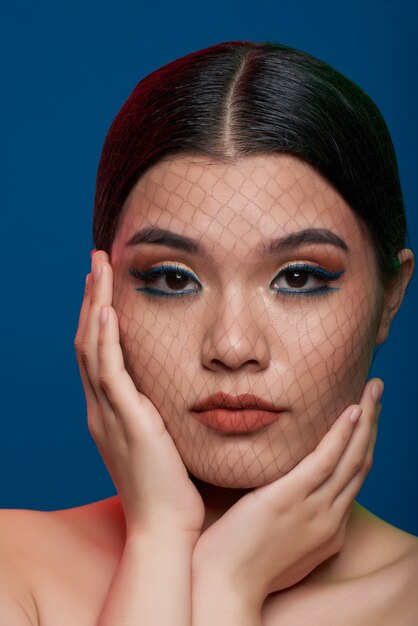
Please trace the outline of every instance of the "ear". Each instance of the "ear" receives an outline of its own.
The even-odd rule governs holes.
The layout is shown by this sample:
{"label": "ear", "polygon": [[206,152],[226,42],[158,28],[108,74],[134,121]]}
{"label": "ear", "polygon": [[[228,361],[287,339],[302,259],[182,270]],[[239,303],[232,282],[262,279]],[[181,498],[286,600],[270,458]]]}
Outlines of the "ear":
{"label": "ear", "polygon": [[376,344],[383,344],[386,340],[388,336],[391,323],[400,307],[404,297],[406,290],[413,273],[415,264],[413,251],[405,248],[400,251],[397,256],[400,266],[399,274],[394,283],[385,289],[384,294],[384,301],[382,315],[376,338]]}

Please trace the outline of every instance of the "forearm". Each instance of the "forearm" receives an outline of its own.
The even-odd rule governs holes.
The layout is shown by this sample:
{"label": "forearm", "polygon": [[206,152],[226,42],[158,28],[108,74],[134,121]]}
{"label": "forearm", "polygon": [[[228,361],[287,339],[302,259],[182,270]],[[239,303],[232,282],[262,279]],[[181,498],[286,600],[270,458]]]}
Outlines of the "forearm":
{"label": "forearm", "polygon": [[245,591],[239,592],[227,584],[223,584],[221,579],[214,574],[214,576],[199,580],[193,582],[192,595],[192,626],[217,626],[220,624],[226,624],[229,626],[261,626],[261,610],[262,606],[248,601]]}
{"label": "forearm", "polygon": [[143,537],[135,537],[128,540],[119,565],[106,598],[97,626],[139,626],[149,624],[153,626],[191,626],[191,562],[193,547],[187,540],[173,533],[166,531]]}

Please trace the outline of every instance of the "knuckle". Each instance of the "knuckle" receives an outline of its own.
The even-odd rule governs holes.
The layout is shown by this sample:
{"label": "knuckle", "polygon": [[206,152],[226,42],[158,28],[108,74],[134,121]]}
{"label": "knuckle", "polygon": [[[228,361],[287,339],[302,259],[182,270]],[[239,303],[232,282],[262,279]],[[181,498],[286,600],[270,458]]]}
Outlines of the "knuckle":
{"label": "knuckle", "polygon": [[341,449],[345,449],[345,447],[350,438],[350,434],[351,434],[349,430],[348,430],[339,434],[338,440],[338,444],[340,448]]}
{"label": "knuckle", "polygon": [[344,544],[345,537],[345,533],[340,530],[342,529],[337,529],[337,531],[331,538],[329,545],[332,554],[338,553],[342,548]]}
{"label": "knuckle", "polygon": [[114,374],[101,370],[98,375],[99,382],[102,388],[106,391],[108,391],[113,387],[114,383]]}
{"label": "knuckle", "polygon": [[327,522],[324,521],[318,528],[316,535],[316,544],[323,547],[329,544],[332,532]]}
{"label": "knuckle", "polygon": [[333,554],[341,549],[344,542],[345,533],[343,528],[341,528],[341,524],[336,519],[335,521],[334,516],[328,513],[325,520],[322,525],[322,531],[321,536],[322,544],[327,546],[330,551],[330,554]]}
{"label": "knuckle", "polygon": [[365,473],[363,472],[358,472],[354,477],[352,480],[352,489],[354,494],[354,491],[356,495],[357,495],[361,488],[363,484],[365,477]]}
{"label": "knuckle", "polygon": [[322,537],[324,542],[328,542],[333,541],[334,538],[337,530],[337,528],[332,516],[328,515],[323,523],[323,532]]}
{"label": "knuckle", "polygon": [[363,457],[354,457],[352,463],[352,467],[353,469],[356,473],[361,470],[364,466],[365,461]]}
{"label": "knuckle", "polygon": [[86,365],[92,354],[92,350],[91,345],[87,342],[82,340],[77,343],[77,352],[85,365]]}
{"label": "knuckle", "polygon": [[76,351],[76,352],[81,354],[83,351],[88,349],[88,345],[87,343],[83,341],[83,338],[80,333],[77,333],[77,334],[74,339],[74,347]]}
{"label": "knuckle", "polygon": [[87,424],[90,435],[92,436],[95,441],[99,438],[100,430],[98,420],[96,416],[91,416],[89,415],[87,420]]}
{"label": "knuckle", "polygon": [[371,455],[370,455],[366,458],[364,466],[367,474],[370,471],[373,465],[373,459]]}
{"label": "knuckle", "polygon": [[320,470],[321,473],[324,478],[328,477],[333,471],[335,466],[335,461],[333,457],[329,456],[328,458],[323,459],[321,463]]}
{"label": "knuckle", "polygon": [[118,394],[118,388],[120,387],[121,381],[120,374],[119,370],[111,370],[107,369],[99,368],[98,377],[99,383],[101,387],[110,401],[114,400]]}
{"label": "knuckle", "polygon": [[330,516],[326,514],[323,510],[321,513],[317,512],[317,516],[316,514],[311,521],[310,527],[311,529],[312,537],[315,537],[316,544],[322,546],[327,545],[329,541],[334,529],[332,523],[331,525]]}

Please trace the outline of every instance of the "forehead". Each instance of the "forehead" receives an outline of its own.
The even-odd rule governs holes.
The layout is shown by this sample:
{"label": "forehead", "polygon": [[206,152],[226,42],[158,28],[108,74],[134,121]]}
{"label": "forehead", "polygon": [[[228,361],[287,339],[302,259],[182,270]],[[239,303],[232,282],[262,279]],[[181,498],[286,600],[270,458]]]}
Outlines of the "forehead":
{"label": "forehead", "polygon": [[242,246],[254,247],[260,240],[293,232],[310,227],[328,228],[345,237],[361,236],[358,221],[349,206],[326,179],[310,165],[294,156],[283,154],[262,154],[228,162],[199,155],[183,155],[161,161],[147,171],[136,184],[125,203],[121,218],[119,235],[126,240],[137,230],[147,224],[157,225],[197,238],[203,237],[230,246],[231,238],[238,239]]}

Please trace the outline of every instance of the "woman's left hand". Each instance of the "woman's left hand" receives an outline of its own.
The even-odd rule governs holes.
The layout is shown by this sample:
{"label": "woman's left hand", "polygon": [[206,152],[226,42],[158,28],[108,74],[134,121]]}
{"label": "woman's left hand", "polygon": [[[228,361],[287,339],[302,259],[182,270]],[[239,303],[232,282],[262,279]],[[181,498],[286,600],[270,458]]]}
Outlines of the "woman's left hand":
{"label": "woman's left hand", "polygon": [[359,404],[363,411],[357,423],[349,419],[355,405],[346,408],[314,450],[286,475],[270,484],[255,489],[244,496],[200,536],[194,548],[192,568],[193,581],[201,587],[210,586],[245,597],[248,607],[260,608],[268,594],[290,587],[300,581],[321,563],[341,550],[344,541],[346,525],[356,496],[371,466],[376,435],[376,422],[382,405],[374,399],[370,391],[376,383],[383,390],[383,382],[373,378],[366,386]]}

